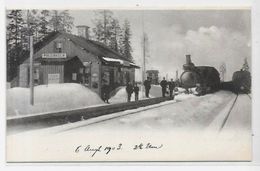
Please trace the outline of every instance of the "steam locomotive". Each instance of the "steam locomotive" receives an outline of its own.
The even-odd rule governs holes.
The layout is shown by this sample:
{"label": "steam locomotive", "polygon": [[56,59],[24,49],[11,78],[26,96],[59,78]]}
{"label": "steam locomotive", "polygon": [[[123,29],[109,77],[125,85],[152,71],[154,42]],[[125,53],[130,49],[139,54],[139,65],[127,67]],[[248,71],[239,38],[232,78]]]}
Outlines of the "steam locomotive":
{"label": "steam locomotive", "polygon": [[186,55],[186,64],[183,65],[184,72],[181,74],[180,79],[180,85],[188,91],[189,87],[190,88],[196,87],[196,92],[197,90],[198,95],[203,95],[209,93],[215,92],[215,91],[219,90],[220,86],[220,80],[219,73],[214,67],[206,66],[196,66],[191,62],[191,58],[190,55]]}

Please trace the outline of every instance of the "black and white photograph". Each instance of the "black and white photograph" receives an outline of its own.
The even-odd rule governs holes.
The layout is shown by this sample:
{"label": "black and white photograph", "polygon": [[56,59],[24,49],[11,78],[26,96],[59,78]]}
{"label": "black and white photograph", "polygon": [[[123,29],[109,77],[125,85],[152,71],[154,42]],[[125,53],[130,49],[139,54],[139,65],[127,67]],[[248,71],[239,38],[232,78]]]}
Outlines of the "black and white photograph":
{"label": "black and white photograph", "polygon": [[96,9],[5,9],[6,26],[6,161],[11,163],[22,162],[145,162],[170,161],[241,161],[248,162],[252,160],[252,99],[254,95],[252,91],[252,59],[251,8],[239,8],[153,9],[116,9],[112,8]]}

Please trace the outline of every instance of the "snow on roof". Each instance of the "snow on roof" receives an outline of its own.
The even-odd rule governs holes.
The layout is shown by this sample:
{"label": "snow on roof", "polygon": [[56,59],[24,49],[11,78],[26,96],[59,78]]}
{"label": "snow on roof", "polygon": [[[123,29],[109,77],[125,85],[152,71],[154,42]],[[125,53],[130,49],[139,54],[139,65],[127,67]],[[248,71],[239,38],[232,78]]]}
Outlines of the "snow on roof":
{"label": "snow on roof", "polygon": [[124,63],[124,61],[120,59],[116,59],[107,57],[102,57],[105,61],[110,62],[118,62],[123,65]]}
{"label": "snow on roof", "polygon": [[130,63],[130,65],[136,67],[137,68],[141,68],[139,66],[134,63]]}
{"label": "snow on roof", "polygon": [[107,62],[117,62],[124,66],[133,66],[137,68],[139,68],[139,66],[138,66],[132,62],[127,61],[119,59],[112,58],[108,57],[103,57],[101,58]]}

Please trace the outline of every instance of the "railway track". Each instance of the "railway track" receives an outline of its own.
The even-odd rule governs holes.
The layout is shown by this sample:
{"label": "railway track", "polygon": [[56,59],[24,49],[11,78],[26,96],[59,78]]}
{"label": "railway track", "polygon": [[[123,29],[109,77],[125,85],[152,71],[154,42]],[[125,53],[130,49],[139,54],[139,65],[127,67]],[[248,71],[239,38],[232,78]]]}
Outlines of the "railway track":
{"label": "railway track", "polygon": [[[236,96],[230,108],[229,109],[227,114],[223,121],[219,130],[219,132],[221,132],[225,126],[227,122],[227,120],[228,120],[230,115],[233,110],[236,103],[237,103],[237,99],[240,98],[238,97],[242,95],[240,94],[236,94]],[[251,101],[251,96],[248,94],[246,94],[249,98]]]}

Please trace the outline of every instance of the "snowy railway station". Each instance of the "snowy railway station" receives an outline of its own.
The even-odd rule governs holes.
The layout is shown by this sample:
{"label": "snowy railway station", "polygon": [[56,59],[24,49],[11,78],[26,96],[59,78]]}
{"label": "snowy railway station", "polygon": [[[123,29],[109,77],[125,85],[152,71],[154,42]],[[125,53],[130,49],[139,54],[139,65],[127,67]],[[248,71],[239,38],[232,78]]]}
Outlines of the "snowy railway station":
{"label": "snowy railway station", "polygon": [[[21,35],[10,29],[8,33],[6,112],[7,160],[11,162],[104,161],[249,161],[251,157],[251,127],[252,117],[250,47],[243,45],[251,40],[238,35],[241,30],[233,32],[229,25],[221,24],[222,18],[227,16],[227,21],[240,21],[246,25],[249,20],[242,22],[241,17],[235,20],[233,16],[240,16],[241,10],[230,18],[228,12],[196,11],[197,18],[185,10],[168,10],[164,11],[156,10],[141,11],[79,10],[52,10],[49,14],[48,10],[29,11],[17,10],[8,10],[9,23],[8,28],[13,28],[16,16],[27,14],[27,26],[23,26],[28,32],[22,37],[20,42],[14,40]],[[30,26],[29,17],[40,17],[39,21],[46,17],[44,21],[55,22],[47,26],[43,37],[37,37],[39,33]],[[200,24],[192,27],[191,17]],[[74,27],[73,18],[69,15],[75,15],[77,27]],[[206,17],[204,23],[196,19]],[[61,23],[54,23],[62,17]],[[244,15],[250,15],[248,11],[244,11]],[[179,19],[186,21],[178,24]],[[229,35],[235,36],[230,40]]]}

